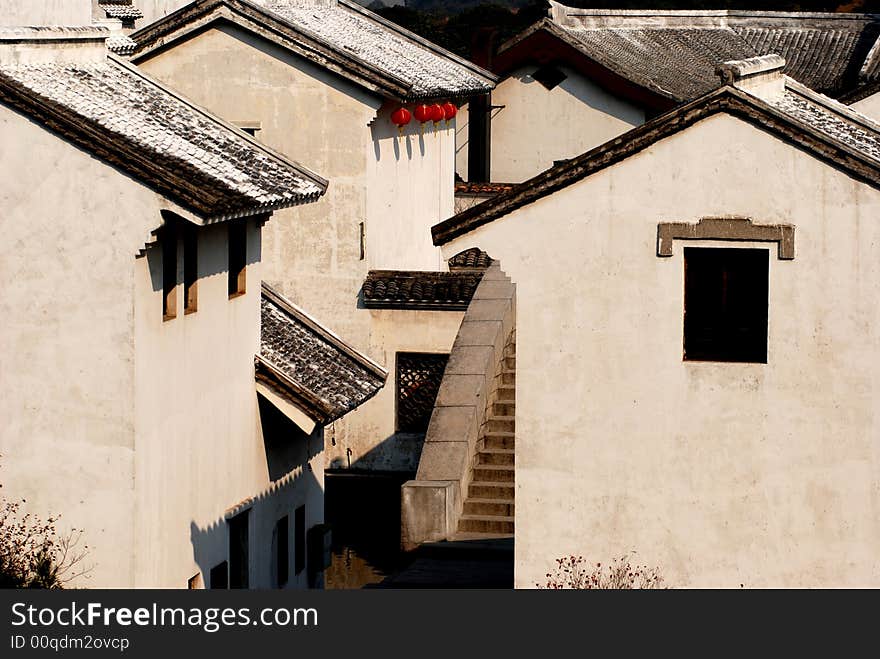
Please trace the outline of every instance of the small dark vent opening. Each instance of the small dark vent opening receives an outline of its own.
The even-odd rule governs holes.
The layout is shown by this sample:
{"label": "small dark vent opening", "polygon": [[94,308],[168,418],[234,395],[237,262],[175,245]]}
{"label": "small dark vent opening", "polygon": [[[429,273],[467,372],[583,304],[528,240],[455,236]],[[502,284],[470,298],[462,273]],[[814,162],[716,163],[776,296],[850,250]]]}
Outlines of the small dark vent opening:
{"label": "small dark vent opening", "polygon": [[548,90],[552,90],[564,81],[568,76],[555,66],[543,66],[532,74],[532,78],[539,82]]}

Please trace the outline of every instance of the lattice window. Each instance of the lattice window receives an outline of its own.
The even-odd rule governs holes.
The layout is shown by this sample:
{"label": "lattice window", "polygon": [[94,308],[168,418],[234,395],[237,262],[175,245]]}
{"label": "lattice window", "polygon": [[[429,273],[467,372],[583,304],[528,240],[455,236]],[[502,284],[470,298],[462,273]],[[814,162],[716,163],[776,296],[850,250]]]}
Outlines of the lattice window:
{"label": "lattice window", "polygon": [[426,433],[449,355],[437,354],[397,353],[397,432]]}

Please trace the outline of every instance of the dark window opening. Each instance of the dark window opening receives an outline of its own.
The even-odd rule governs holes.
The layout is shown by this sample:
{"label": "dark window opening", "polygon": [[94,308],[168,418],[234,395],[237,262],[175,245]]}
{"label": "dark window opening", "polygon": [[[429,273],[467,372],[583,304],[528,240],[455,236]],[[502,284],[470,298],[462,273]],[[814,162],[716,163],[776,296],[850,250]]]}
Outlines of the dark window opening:
{"label": "dark window opening", "polygon": [[246,222],[230,222],[228,226],[228,242],[229,260],[228,283],[228,293],[230,298],[242,295],[246,292],[246,259],[247,255]]}
{"label": "dark window opening", "polygon": [[177,311],[177,286],[178,264],[178,237],[175,225],[168,224],[162,230],[160,237],[162,249],[163,289],[163,321],[176,319]]}
{"label": "dark window opening", "polygon": [[233,121],[232,124],[251,136],[256,137],[257,133],[260,132],[262,127],[261,122],[257,121]]}
{"label": "dark window opening", "polygon": [[289,519],[287,515],[276,522],[276,586],[281,587],[287,583],[289,574]]}
{"label": "dark window opening", "polygon": [[209,585],[210,589],[228,589],[228,565],[227,561],[224,561],[211,568],[209,576]]}
{"label": "dark window opening", "polygon": [[229,537],[229,584],[231,589],[247,589],[249,585],[249,511],[245,511],[227,521]]}
{"label": "dark window opening", "polygon": [[769,252],[762,249],[684,248],[685,272],[684,360],[731,362],[767,363]]}
{"label": "dark window opening", "polygon": [[543,66],[537,70],[532,74],[532,78],[537,81],[548,90],[551,90],[566,80],[568,76],[558,68],[554,66]]}
{"label": "dark window opening", "polygon": [[365,223],[360,221],[359,226],[359,260],[365,260],[366,253],[365,232]]}
{"label": "dark window opening", "polygon": [[396,385],[397,399],[397,432],[426,433],[448,359],[448,354],[397,353]]}
{"label": "dark window opening", "polygon": [[295,574],[298,575],[305,569],[306,563],[306,510],[305,505],[298,507],[295,511],[295,520],[294,539],[295,545],[294,549],[295,555]]}
{"label": "dark window opening", "polygon": [[185,314],[196,313],[198,306],[198,235],[196,227],[189,225],[184,232],[184,308]]}

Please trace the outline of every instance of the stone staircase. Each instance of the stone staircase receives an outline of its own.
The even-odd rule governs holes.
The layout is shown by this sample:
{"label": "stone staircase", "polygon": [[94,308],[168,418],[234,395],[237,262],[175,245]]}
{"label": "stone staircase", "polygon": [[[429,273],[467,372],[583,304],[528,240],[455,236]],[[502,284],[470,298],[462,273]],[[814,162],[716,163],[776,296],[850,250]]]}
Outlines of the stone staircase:
{"label": "stone staircase", "polygon": [[471,470],[471,478],[459,523],[457,537],[471,539],[486,537],[512,536],[514,532],[515,450],[515,405],[516,333],[515,328],[511,333],[504,348],[502,362],[490,400],[490,408],[477,445],[477,450]]}

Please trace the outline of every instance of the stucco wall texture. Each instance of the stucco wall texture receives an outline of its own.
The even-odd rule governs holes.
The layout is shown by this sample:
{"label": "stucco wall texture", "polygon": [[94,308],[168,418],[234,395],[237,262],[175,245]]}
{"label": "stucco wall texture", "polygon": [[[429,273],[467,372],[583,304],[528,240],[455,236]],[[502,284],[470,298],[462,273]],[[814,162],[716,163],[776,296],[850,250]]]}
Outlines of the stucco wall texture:
{"label": "stucco wall texture", "polygon": [[[567,67],[558,68],[566,77],[559,85],[549,90],[531,76],[538,67],[526,66],[516,70],[503,80],[492,93],[491,158],[491,181],[514,183],[525,181],[552,166],[554,161],[577,156],[645,122],[645,111],[609,93],[579,73]],[[468,111],[464,107],[459,119],[456,171],[468,181]]]}
{"label": "stucco wall texture", "polygon": [[92,0],[0,0],[0,26],[31,26],[48,25],[77,26],[90,25],[92,20]]}
{"label": "stucco wall texture", "polygon": [[[381,338],[391,336],[381,319],[359,306],[359,290],[370,269],[439,270],[441,253],[431,242],[430,227],[454,213],[454,124],[427,127],[423,134],[414,120],[401,138],[389,115],[398,107],[349,82],[235,26],[217,25],[137,64],[147,72],[229,121],[261,122],[258,139],[330,180],[327,194],[315,204],[277,213],[263,232],[263,275],[266,281],[350,343],[393,372],[395,350]],[[328,464],[347,465],[379,447],[394,431],[393,374],[384,392],[333,426],[334,445],[328,442]],[[430,352],[441,352],[451,346],[455,333],[443,320],[438,331],[425,332],[414,342]],[[412,456],[408,452],[395,467],[407,471]],[[361,258],[361,222],[365,232],[365,256]]]}
{"label": "stucco wall texture", "polygon": [[[728,115],[715,115],[613,166],[443,246],[447,256],[477,244],[498,259],[517,287],[516,586],[533,588],[558,556],[580,554],[599,563],[635,550],[637,562],[659,567],[671,587],[880,586],[880,478],[877,467],[880,456],[880,311],[875,301],[880,282],[878,261],[880,193],[785,142]],[[690,245],[762,247],[770,250],[768,364],[690,363],[682,359],[684,269],[682,242],[676,242],[672,258],[656,257],[657,224],[727,215],[796,226],[796,259],[778,261],[774,244],[697,242]]]}
{"label": "stucco wall texture", "polygon": [[[323,521],[323,437],[290,437],[300,452],[280,460],[292,469],[283,483],[273,483],[272,460],[279,461],[263,440],[253,374],[253,359],[260,346],[260,232],[255,219],[249,222],[247,294],[229,301],[227,294],[227,249],[225,224],[199,229],[199,305],[196,314],[183,315],[182,285],[178,287],[178,317],[162,321],[161,251],[154,244],[139,256],[162,223],[162,209],[183,212],[159,195],[9,109],[0,106],[0,170],[18,174],[0,188],[0,229],[5,237],[0,272],[9,283],[0,296],[0,480],[5,498],[27,500],[26,510],[44,517],[61,515],[58,530],[82,529],[90,574],[70,585],[94,587],[186,587],[188,578],[227,559],[226,509],[256,496],[251,524],[251,586],[271,587],[272,534],[276,520],[305,502],[308,527]],[[305,573],[289,581],[288,587],[305,586]]]}

